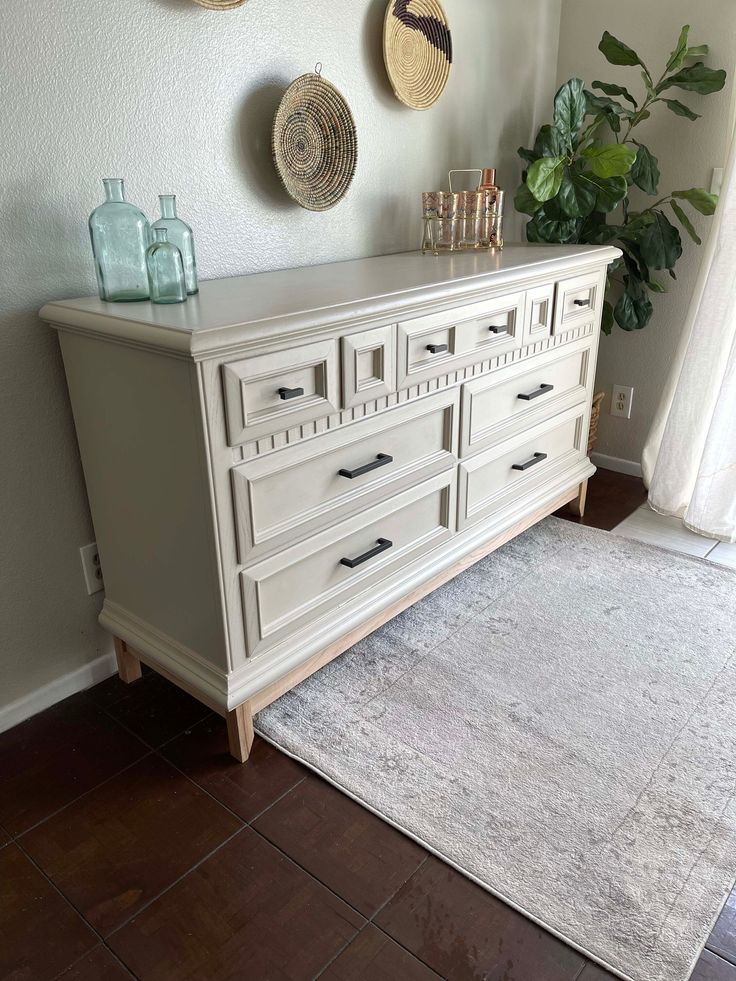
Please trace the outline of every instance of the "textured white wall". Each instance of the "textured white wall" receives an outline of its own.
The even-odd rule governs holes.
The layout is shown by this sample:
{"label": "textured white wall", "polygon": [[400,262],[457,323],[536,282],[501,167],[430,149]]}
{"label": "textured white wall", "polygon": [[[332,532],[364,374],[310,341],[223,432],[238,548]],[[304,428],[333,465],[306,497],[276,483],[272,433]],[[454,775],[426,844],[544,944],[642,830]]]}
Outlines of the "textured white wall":
{"label": "textured white wall", "polygon": [[[518,182],[517,145],[527,142],[554,90],[560,1],[444,0],[454,33],[456,62],[447,91],[438,105],[426,113],[411,112],[393,98],[382,63],[381,33],[386,0],[300,0],[296,3],[255,0],[229,13],[205,10],[186,0],[4,0],[0,36],[0,359],[2,563],[0,569],[0,707],[110,650],[109,640],[96,625],[99,597],[86,597],[77,550],[93,537],[55,334],[40,324],[35,313],[45,301],[95,291],[85,217],[101,199],[102,176],[125,176],[128,197],[152,215],[158,192],[177,192],[181,214],[194,225],[203,279],[403,250],[417,246],[419,191],[444,185],[449,167],[497,165],[501,181],[511,188]],[[270,121],[286,85],[319,62],[352,105],[360,137],[359,169],[349,197],[334,210],[320,216],[302,211],[285,197],[274,174],[270,154]]]}
{"label": "textured white wall", "polygon": [[[652,118],[636,129],[637,138],[659,158],[662,193],[694,186],[710,187],[712,170],[725,164],[730,104],[736,55],[736,5],[733,0],[713,0],[693,5],[692,0],[621,0],[563,0],[558,71],[558,82],[577,75],[589,84],[597,79],[625,84],[637,97],[643,87],[636,69],[611,66],[596,48],[605,29],[636,49],[653,73],[661,74],[683,24],[690,24],[692,43],[710,43],[709,65],[730,72],[724,91],[705,97],[673,89],[668,94],[692,106],[703,118],[692,123],[672,114],[664,105],[655,107]],[[664,296],[652,296],[656,315],[645,330],[628,334],[615,327],[611,337],[601,339],[597,388],[606,392],[597,451],[638,463],[679,339],[698,272],[701,250],[683,233],[684,253],[677,268],[678,281],[674,283],[664,274],[670,292]],[[615,384],[635,387],[632,420],[616,418],[609,415],[611,388]],[[711,221],[693,211],[693,221],[702,239],[706,237]]]}

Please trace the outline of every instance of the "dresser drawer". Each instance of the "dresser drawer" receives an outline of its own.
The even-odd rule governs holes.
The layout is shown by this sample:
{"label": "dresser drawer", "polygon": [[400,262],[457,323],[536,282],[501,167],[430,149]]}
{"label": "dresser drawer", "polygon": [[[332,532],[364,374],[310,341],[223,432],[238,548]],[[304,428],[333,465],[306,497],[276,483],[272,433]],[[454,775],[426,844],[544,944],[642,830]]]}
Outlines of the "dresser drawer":
{"label": "dresser drawer", "polygon": [[605,278],[603,274],[597,271],[561,281],[557,285],[554,324],[554,333],[559,334],[579,324],[598,312],[602,305]]}
{"label": "dresser drawer", "polygon": [[398,324],[398,388],[403,389],[454,370],[459,367],[499,355],[521,346],[524,320],[525,293],[516,293],[465,306],[452,311],[430,315]]}
{"label": "dresser drawer", "polygon": [[552,333],[555,291],[554,283],[528,290],[526,294],[526,305],[522,344],[526,346],[549,337]]}
{"label": "dresser drawer", "polygon": [[229,362],[222,366],[229,444],[233,446],[276,432],[290,428],[340,410],[337,340],[328,340]]}
{"label": "dresser drawer", "polygon": [[465,384],[462,391],[461,452],[463,456],[474,453],[519,433],[560,412],[587,399],[590,376],[591,354],[591,340],[587,338],[584,344],[577,342],[572,349],[557,350],[533,359],[531,366],[528,361],[505,368]]}
{"label": "dresser drawer", "polygon": [[396,391],[396,330],[394,324],[344,336],[341,341],[342,347],[342,373],[344,406],[348,408],[371,401]]}
{"label": "dresser drawer", "polygon": [[584,423],[588,416],[586,403],[555,417],[531,430],[502,443],[461,463],[459,469],[459,529],[487,519],[510,504],[515,503],[537,486],[570,466],[578,463],[585,457],[587,435],[584,431]]}
{"label": "dresser drawer", "polygon": [[450,390],[394,409],[308,441],[235,467],[232,471],[240,563],[250,562],[277,548],[283,548],[312,534],[456,464],[459,392]]}
{"label": "dresser drawer", "polygon": [[241,572],[248,654],[252,657],[367,589],[405,564],[448,540],[454,529],[456,475],[454,470],[436,476],[386,502]]}

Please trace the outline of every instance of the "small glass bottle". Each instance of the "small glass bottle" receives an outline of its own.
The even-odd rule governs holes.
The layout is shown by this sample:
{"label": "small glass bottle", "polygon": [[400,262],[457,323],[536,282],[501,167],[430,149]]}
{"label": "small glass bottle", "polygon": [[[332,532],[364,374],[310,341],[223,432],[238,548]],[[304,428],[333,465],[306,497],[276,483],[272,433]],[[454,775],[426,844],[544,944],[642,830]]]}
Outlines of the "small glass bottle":
{"label": "small glass bottle", "polygon": [[185,276],[187,294],[192,295],[198,292],[197,272],[193,233],[191,227],[181,219],[177,217],[176,202],[176,196],[172,194],[159,195],[162,217],[152,225],[152,229],[165,228],[168,233],[168,241],[177,247],[181,253]]}
{"label": "small glass bottle", "polygon": [[163,304],[180,303],[186,301],[187,295],[182,257],[178,248],[167,241],[167,228],[155,228],[155,240],[146,253],[146,259],[151,300],[155,303]]}
{"label": "small glass bottle", "polygon": [[149,292],[146,264],[146,250],[153,239],[147,218],[139,209],[125,200],[123,179],[102,179],[107,200],[93,211],[88,220],[100,296],[103,300],[117,302],[147,300]]}

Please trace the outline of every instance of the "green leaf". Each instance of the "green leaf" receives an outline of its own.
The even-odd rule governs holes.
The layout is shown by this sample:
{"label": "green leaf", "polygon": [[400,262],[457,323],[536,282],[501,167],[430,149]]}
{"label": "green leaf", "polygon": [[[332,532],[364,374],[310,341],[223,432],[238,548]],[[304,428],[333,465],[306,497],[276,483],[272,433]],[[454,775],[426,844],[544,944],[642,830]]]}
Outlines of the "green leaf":
{"label": "green leaf", "polygon": [[656,91],[659,93],[671,87],[676,87],[702,94],[709,94],[722,90],[726,79],[726,70],[714,70],[706,67],[703,62],[698,62],[691,66],[686,67],[674,75],[667,78],[658,85]]}
{"label": "green leaf", "polygon": [[533,150],[522,147],[518,147],[517,153],[523,160],[530,164],[535,162],[539,157]]}
{"label": "green leaf", "polygon": [[606,96],[599,96],[589,90],[585,90],[585,95],[587,106],[587,114],[593,115],[599,112],[611,113],[628,118],[632,118],[633,112],[614,100]]}
{"label": "green leaf", "polygon": [[563,155],[565,151],[565,145],[560,133],[555,127],[547,124],[541,127],[536,138],[533,151],[537,158]]}
{"label": "green leaf", "polygon": [[689,47],[685,58],[704,57],[709,54],[709,46],[704,44]]}
{"label": "green leaf", "polygon": [[581,153],[589,162],[591,169],[596,176],[606,178],[626,175],[631,169],[636,159],[636,152],[629,147],[622,144],[603,144],[603,145],[588,147]]}
{"label": "green leaf", "polygon": [[599,81],[594,81],[591,87],[598,89],[608,96],[621,96],[632,104],[635,108],[639,107],[637,101],[625,87],[610,83],[606,83]]}
{"label": "green leaf", "polygon": [[702,188],[691,188],[691,189],[672,192],[672,197],[686,201],[699,212],[704,215],[709,216],[714,214],[718,203],[718,196],[710,193]]}
{"label": "green leaf", "polygon": [[666,72],[675,71],[681,67],[686,59],[687,55],[690,26],[685,24],[682,29],[676,46],[669,59],[666,66]]}
{"label": "green leaf", "polygon": [[564,173],[557,200],[561,210],[568,218],[584,218],[592,213],[596,204],[596,189],[578,173],[569,170]]}
{"label": "green leaf", "polygon": [[702,117],[681,102],[676,100],[661,99],[671,111],[677,115],[690,119],[692,122]]}
{"label": "green leaf", "polygon": [[645,145],[637,143],[637,156],[631,170],[632,179],[637,186],[650,195],[656,195],[660,178],[660,173],[657,160]]}
{"label": "green leaf", "polygon": [[650,277],[646,282],[647,287],[653,292],[657,293],[662,294],[667,292],[666,288],[660,284],[657,280],[652,277]]}
{"label": "green leaf", "polygon": [[672,200],[670,204],[674,213],[693,241],[698,245],[702,245],[702,241],[689,218],[680,205],[676,201]]}
{"label": "green leaf", "polygon": [[595,189],[596,196],[595,211],[607,214],[614,210],[626,197],[628,189],[626,179],[622,177],[601,178],[591,173],[586,172],[579,174],[579,178],[591,184]]}
{"label": "green leaf", "polygon": [[643,65],[637,53],[629,47],[607,31],[605,31],[599,44],[599,49],[610,63],[615,65],[628,66]]}
{"label": "green leaf", "polygon": [[682,242],[678,230],[672,225],[661,211],[654,211],[654,222],[644,228],[639,237],[639,246],[644,260],[647,266],[653,269],[672,269],[682,254]]}
{"label": "green leaf", "polygon": [[540,211],[527,225],[527,238],[529,242],[564,243],[574,237],[577,230],[577,220],[556,220],[545,217]]}
{"label": "green leaf", "polygon": [[633,295],[627,290],[617,302],[614,312],[615,320],[622,329],[628,331],[638,330],[644,328],[650,320],[653,313],[653,307],[651,301],[645,296]]}
{"label": "green leaf", "polygon": [[533,215],[542,207],[542,203],[536,200],[526,183],[522,183],[517,190],[514,199],[514,203],[516,210],[524,214]]}
{"label": "green leaf", "polygon": [[601,327],[603,333],[607,336],[611,334],[614,323],[614,313],[612,304],[609,301],[605,300],[603,304]]}
{"label": "green leaf", "polygon": [[555,97],[554,104],[554,126],[561,135],[566,145],[572,147],[573,141],[582,125],[586,114],[586,100],[584,94],[584,82],[578,78],[573,78],[561,86]]}
{"label": "green leaf", "polygon": [[566,158],[562,156],[543,157],[530,167],[527,179],[527,183],[532,194],[539,202],[545,202],[556,196],[559,191],[562,180]]}

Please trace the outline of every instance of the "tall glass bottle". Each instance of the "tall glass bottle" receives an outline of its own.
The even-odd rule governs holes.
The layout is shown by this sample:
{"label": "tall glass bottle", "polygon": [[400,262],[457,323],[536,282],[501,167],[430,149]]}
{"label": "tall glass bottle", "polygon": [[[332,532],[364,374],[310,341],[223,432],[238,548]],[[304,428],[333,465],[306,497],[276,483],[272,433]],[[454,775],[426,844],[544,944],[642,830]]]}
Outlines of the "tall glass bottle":
{"label": "tall glass bottle", "polygon": [[167,228],[155,228],[155,240],[146,253],[146,259],[151,300],[155,303],[165,304],[185,302],[187,297],[184,272],[181,254],[178,248],[167,240]]}
{"label": "tall glass bottle", "polygon": [[146,250],[153,239],[147,218],[139,209],[125,200],[123,179],[103,179],[107,200],[93,211],[88,220],[100,296],[103,300],[115,302],[144,300],[150,298],[146,266]]}
{"label": "tall glass bottle", "polygon": [[153,229],[164,228],[168,231],[168,241],[176,246],[181,253],[184,269],[187,293],[191,295],[198,293],[198,287],[196,261],[193,232],[190,226],[177,216],[176,201],[176,196],[172,194],[159,195],[162,217],[153,224]]}

